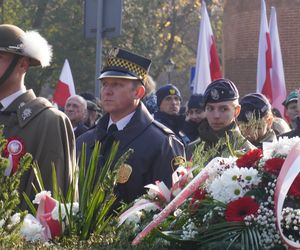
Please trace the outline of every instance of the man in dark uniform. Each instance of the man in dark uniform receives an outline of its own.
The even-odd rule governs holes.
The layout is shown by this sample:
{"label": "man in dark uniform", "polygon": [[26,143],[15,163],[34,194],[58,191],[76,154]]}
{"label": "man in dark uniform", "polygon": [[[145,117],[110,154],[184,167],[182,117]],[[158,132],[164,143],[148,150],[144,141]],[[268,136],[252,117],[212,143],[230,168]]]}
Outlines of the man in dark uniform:
{"label": "man in dark uniform", "polygon": [[[227,79],[218,79],[209,84],[204,93],[204,101],[206,114],[206,118],[201,122],[198,128],[199,134],[199,138],[187,146],[187,160],[191,157],[195,148],[199,143],[204,142],[206,150],[213,147],[222,139],[224,140],[227,134],[230,140],[229,142],[232,147],[239,147],[232,150],[241,150],[245,151],[256,148],[242,136],[240,131],[236,124],[235,120],[240,112],[240,106],[238,101],[239,93],[234,83]],[[226,156],[229,151],[224,146],[218,150],[218,156]]]}
{"label": "man in dark uniform", "polygon": [[248,94],[241,98],[240,103],[241,107],[241,111],[237,119],[239,128],[240,128],[242,133],[251,143],[257,147],[262,148],[263,142],[273,142],[277,141],[276,135],[272,128],[273,116],[270,102],[268,100],[263,94],[257,93]]}
{"label": "man in dark uniform", "polygon": [[185,116],[180,114],[181,100],[181,93],[175,85],[171,84],[166,84],[158,89],[156,92],[157,99],[157,103],[158,111],[154,113],[154,119],[158,121],[166,126],[173,131],[179,140],[186,146],[190,141],[183,131],[184,124],[185,120]]}
{"label": "man in dark uniform", "polygon": [[[71,123],[65,114],[53,107],[50,102],[43,98],[36,97],[32,90],[26,90],[24,80],[26,73],[30,66],[40,66],[44,67],[49,65],[52,57],[52,51],[46,40],[38,33],[34,31],[25,32],[16,26],[4,24],[0,26],[0,104],[0,124],[5,124],[4,133],[8,140],[12,140],[13,146],[7,150],[12,154],[17,153],[18,149],[23,148],[25,152],[30,152],[39,165],[46,190],[52,190],[52,182],[50,177],[52,172],[52,163],[54,163],[56,168],[58,184],[64,193],[66,191],[71,177],[71,170],[75,163],[75,141]],[[33,170],[30,170],[21,178],[20,191],[25,191],[30,198],[34,198],[34,191],[31,183],[35,181],[35,176]],[[24,207],[24,200],[21,207]]]}
{"label": "man in dark uniform", "polygon": [[[176,138],[173,132],[161,124],[155,121],[141,101],[145,93],[145,86],[147,82],[148,73],[151,62],[150,60],[122,49],[113,49],[107,56],[104,67],[99,78],[101,81],[101,100],[103,108],[106,113],[99,121],[96,127],[88,131],[77,139],[77,146],[78,152],[81,152],[82,143],[87,143],[87,159],[89,159],[96,141],[101,141],[103,145],[100,158],[105,159],[100,162],[100,169],[107,156],[109,151],[106,146],[109,135],[111,133],[115,140],[120,142],[116,158],[117,159],[130,148],[134,150],[134,152],[120,169],[120,172],[127,173],[118,179],[118,184],[115,191],[119,200],[130,202],[141,195],[146,192],[144,186],[158,180],[163,182],[170,187],[171,183],[171,174],[179,164],[183,162],[185,158],[183,145]],[[113,126],[115,132],[111,132]]]}

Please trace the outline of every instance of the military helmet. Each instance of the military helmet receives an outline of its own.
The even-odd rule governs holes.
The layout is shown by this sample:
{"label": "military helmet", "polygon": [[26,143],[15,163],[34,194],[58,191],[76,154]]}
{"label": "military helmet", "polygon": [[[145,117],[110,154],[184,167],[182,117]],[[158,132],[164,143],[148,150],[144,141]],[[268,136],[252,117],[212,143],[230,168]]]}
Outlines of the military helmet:
{"label": "military helmet", "polygon": [[17,26],[9,24],[2,24],[0,27],[0,51],[2,51],[19,55],[25,56],[30,58],[30,66],[40,66],[45,67],[49,65],[51,61],[52,55],[52,48],[45,39],[38,32],[34,31],[27,31],[25,32]]}

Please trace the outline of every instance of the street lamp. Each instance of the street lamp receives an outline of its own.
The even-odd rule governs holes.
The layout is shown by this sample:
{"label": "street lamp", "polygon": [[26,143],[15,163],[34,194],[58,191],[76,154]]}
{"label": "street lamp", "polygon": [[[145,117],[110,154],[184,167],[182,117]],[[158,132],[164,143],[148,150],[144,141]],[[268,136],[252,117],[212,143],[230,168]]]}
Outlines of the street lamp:
{"label": "street lamp", "polygon": [[173,60],[170,58],[170,60],[169,58],[165,64],[166,71],[168,75],[168,84],[172,83],[171,82],[171,71],[172,73],[175,67],[175,64]]}

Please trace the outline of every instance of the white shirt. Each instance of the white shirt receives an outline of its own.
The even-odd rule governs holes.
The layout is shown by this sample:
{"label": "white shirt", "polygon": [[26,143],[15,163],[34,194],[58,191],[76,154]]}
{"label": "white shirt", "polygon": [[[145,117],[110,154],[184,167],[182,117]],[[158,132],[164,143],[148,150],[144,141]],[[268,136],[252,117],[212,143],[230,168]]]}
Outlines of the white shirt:
{"label": "white shirt", "polygon": [[114,122],[112,121],[110,117],[107,129],[109,128],[111,124],[115,123],[118,129],[119,130],[123,130],[126,125],[128,124],[135,112],[135,111],[133,112],[119,120],[120,121]]}
{"label": "white shirt", "polygon": [[0,99],[0,103],[3,105],[3,109],[1,110],[4,110],[16,99],[21,95],[25,93],[27,88],[23,87],[21,89],[14,93],[8,96],[1,100]]}

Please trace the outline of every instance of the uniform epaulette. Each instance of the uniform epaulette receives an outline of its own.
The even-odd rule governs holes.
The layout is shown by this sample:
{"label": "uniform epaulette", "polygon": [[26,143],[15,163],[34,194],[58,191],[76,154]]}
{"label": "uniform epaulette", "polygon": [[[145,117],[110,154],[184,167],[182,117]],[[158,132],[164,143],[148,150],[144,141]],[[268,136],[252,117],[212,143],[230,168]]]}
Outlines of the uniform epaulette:
{"label": "uniform epaulette", "polygon": [[48,108],[53,107],[51,103],[46,99],[41,97],[38,97],[34,99],[33,100],[26,103],[22,103],[20,104],[18,109],[17,110],[17,115],[20,126],[21,127],[27,126],[26,125],[26,124],[39,114],[39,113]]}
{"label": "uniform epaulette", "polygon": [[161,130],[166,134],[170,135],[174,135],[174,132],[170,129],[161,123],[155,120],[154,119],[153,124]]}

